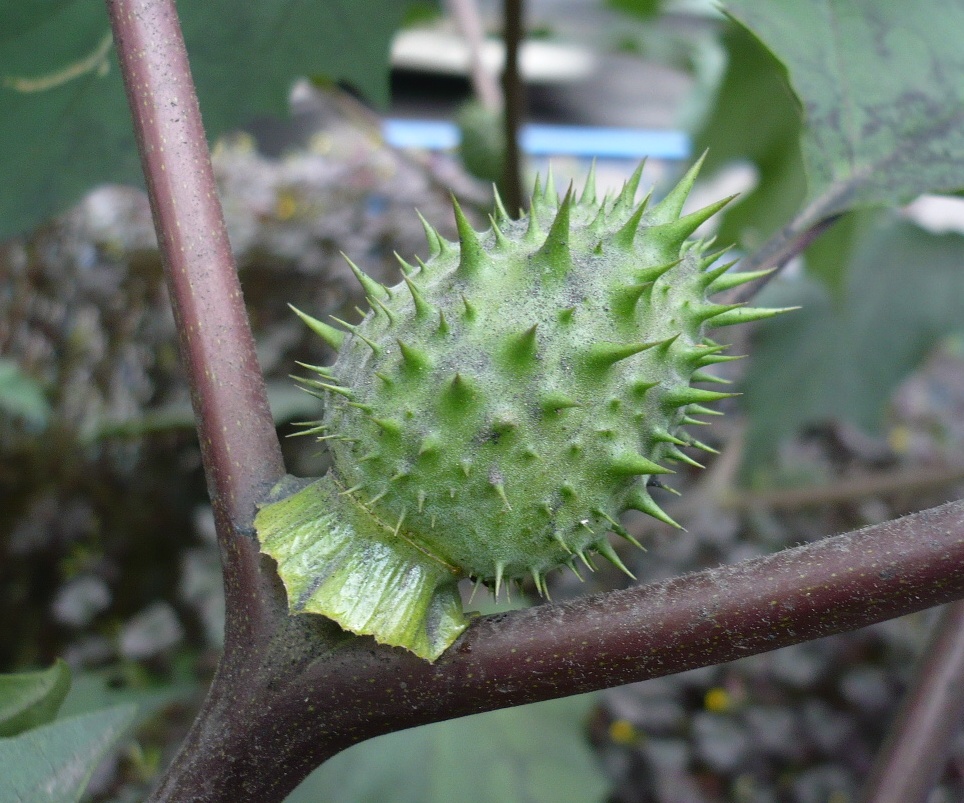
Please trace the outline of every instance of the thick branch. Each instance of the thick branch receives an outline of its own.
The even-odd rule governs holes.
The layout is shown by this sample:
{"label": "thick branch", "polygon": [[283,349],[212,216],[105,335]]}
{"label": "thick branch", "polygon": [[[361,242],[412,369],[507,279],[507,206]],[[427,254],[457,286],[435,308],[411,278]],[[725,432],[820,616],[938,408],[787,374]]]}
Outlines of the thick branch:
{"label": "thick branch", "polygon": [[473,713],[609,687],[714,664],[853,629],[964,597],[964,502],[952,504],[751,561],[567,603],[482,618],[433,666],[401,650],[379,647],[370,639],[337,635],[337,628],[319,617],[304,617],[303,628],[314,627],[315,653],[297,653],[280,643],[272,654],[256,657],[234,704],[208,736],[207,750],[197,754],[181,788],[171,785],[159,799],[180,801],[189,789],[197,801],[280,800],[319,763],[349,745],[381,733]]}
{"label": "thick branch", "polygon": [[[205,470],[218,527],[230,610],[246,612],[245,627],[252,626],[251,616],[257,608],[257,548],[250,536],[238,531],[251,526],[256,501],[283,475],[282,461],[218,197],[195,92],[173,0],[108,0],[107,5],[127,92],[179,334],[181,353],[188,373]],[[236,594],[245,594],[245,600],[233,600]]]}
{"label": "thick branch", "polygon": [[174,0],[106,0],[139,147],[159,243],[180,338],[180,349],[188,374],[208,488],[215,515],[224,572],[226,600],[226,648],[217,675],[200,715],[169,772],[182,773],[186,758],[202,751],[205,730],[244,680],[246,652],[267,641],[285,615],[283,598],[260,570],[260,556],[251,528],[256,504],[283,474],[282,460],[222,214]]}

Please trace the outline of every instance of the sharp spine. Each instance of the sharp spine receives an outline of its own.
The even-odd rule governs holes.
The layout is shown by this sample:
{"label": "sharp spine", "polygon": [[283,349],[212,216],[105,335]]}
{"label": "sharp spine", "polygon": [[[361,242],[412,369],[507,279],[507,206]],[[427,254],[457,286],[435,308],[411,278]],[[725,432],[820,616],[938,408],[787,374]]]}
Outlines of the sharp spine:
{"label": "sharp spine", "polygon": [[707,288],[707,292],[712,294],[726,291],[742,285],[765,277],[774,272],[777,268],[764,269],[766,270],[742,272],[725,273],[714,280]]}
{"label": "sharp spine", "polygon": [[617,568],[633,580],[637,579],[635,575],[629,570],[620,558],[608,540],[604,537],[598,542],[594,546],[598,554],[605,558]]}
{"label": "sharp spine", "polygon": [[456,272],[458,276],[468,279],[477,276],[481,270],[486,259],[485,249],[478,234],[467,219],[457,201],[453,196],[452,201],[459,238],[460,252],[459,264]]}
{"label": "sharp spine", "polygon": [[610,471],[617,475],[626,476],[638,475],[643,476],[658,474],[674,474],[672,470],[665,468],[643,456],[632,452],[626,452],[612,458],[609,464]]}
{"label": "sharp spine", "polygon": [[384,300],[391,298],[391,293],[387,288],[364,273],[343,251],[341,255],[346,261],[367,296]]}
{"label": "sharp spine", "polygon": [[572,187],[570,186],[556,213],[545,240],[537,254],[545,259],[546,263],[552,266],[552,270],[555,275],[561,277],[569,273],[573,266],[569,245],[570,233],[570,213],[572,201]]}
{"label": "sharp spine", "polygon": [[665,224],[680,217],[683,206],[695,183],[706,156],[705,151],[698,160],[689,169],[674,187],[652,210],[650,217],[653,225]]}
{"label": "sharp spine", "polygon": [[608,343],[599,343],[590,347],[586,356],[586,360],[590,367],[601,369],[608,368],[618,362],[660,345],[664,341],[653,341],[651,342],[622,344]]}
{"label": "sharp spine", "polygon": [[660,508],[652,499],[648,492],[640,488],[635,488],[626,502],[626,508],[636,510],[644,513],[656,519],[677,529],[684,530],[681,526]]}
{"label": "sharp spine", "polygon": [[304,313],[294,306],[290,304],[288,305],[305,324],[334,350],[339,350],[347,336],[346,333],[320,321]]}
{"label": "sharp spine", "polygon": [[435,308],[428,304],[417,287],[407,274],[403,278],[413,300],[416,318],[425,319],[434,317]]}
{"label": "sharp spine", "polygon": [[799,307],[773,308],[764,308],[742,307],[722,314],[713,319],[711,324],[713,328],[752,322],[770,318],[783,313],[799,309]]}

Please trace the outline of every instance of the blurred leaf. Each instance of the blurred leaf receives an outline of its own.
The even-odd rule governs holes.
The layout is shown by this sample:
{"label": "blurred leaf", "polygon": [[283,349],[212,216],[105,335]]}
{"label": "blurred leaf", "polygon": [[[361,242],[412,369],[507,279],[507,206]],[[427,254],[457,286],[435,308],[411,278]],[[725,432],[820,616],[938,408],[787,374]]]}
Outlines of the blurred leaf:
{"label": "blurred leaf", "polygon": [[[801,147],[808,180],[808,203],[813,218],[823,218],[851,208],[904,203],[924,192],[953,191],[964,187],[964,50],[960,45],[960,33],[964,28],[964,5],[943,0],[924,0],[914,3],[881,3],[876,0],[727,0],[727,12],[756,34],[786,66],[792,87],[803,104],[806,123]],[[755,117],[746,117],[747,129],[754,127]]]}
{"label": "blurred leaf", "polygon": [[480,103],[474,100],[463,104],[457,112],[455,120],[460,130],[460,140],[458,152],[466,169],[474,176],[486,181],[495,183],[501,180],[504,172],[505,154],[505,128],[502,114],[488,110]]}
{"label": "blurred leaf", "polygon": [[287,799],[287,803],[386,803],[448,803],[470,799],[475,803],[558,803],[565,800],[586,803],[603,800],[609,787],[584,736],[583,725],[596,696],[589,694],[492,712],[386,735],[354,747],[330,760],[313,774]]}
{"label": "blurred leaf", "polygon": [[824,283],[835,300],[840,300],[845,289],[846,278],[863,232],[868,224],[873,222],[878,216],[877,210],[857,210],[845,214],[807,248],[804,255],[806,268],[808,274]]}
{"label": "blurred leaf", "polygon": [[[0,175],[5,176],[0,198],[0,240],[23,230],[60,211],[99,181],[139,183],[143,180],[104,5],[83,0],[19,0],[0,7]],[[182,4],[180,13],[206,129],[212,139],[262,114],[286,114],[290,88],[299,75],[321,75],[350,84],[382,106],[388,102],[388,54],[391,37],[401,22],[409,3],[392,0],[250,0],[241,4],[226,0]]]}
{"label": "blurred leaf", "polygon": [[122,705],[133,705],[136,710],[136,719],[140,720],[149,716],[158,709],[171,703],[186,700],[198,691],[196,685],[185,683],[137,688],[115,684],[117,673],[109,670],[79,673],[75,678],[69,693],[63,703],[60,713],[61,717],[75,716]]}
{"label": "blurred leaf", "polygon": [[401,22],[402,27],[411,27],[430,24],[438,21],[442,16],[442,10],[437,0],[410,0],[406,5],[406,9]]}
{"label": "blurred leaf", "polygon": [[0,800],[22,803],[67,803],[79,800],[94,770],[112,745],[124,732],[133,720],[137,709],[133,706],[120,706],[55,722],[0,741]]}
{"label": "blurred leaf", "polygon": [[606,0],[608,6],[635,16],[650,19],[658,15],[661,10],[662,0]]}
{"label": "blurred leaf", "polygon": [[806,278],[774,283],[758,299],[763,305],[803,305],[801,309],[760,325],[752,362],[745,379],[743,403],[752,424],[746,463],[753,467],[770,455],[780,440],[799,431],[807,425],[832,420],[845,420],[872,432],[879,429],[882,413],[898,383],[920,364],[940,338],[964,326],[964,237],[958,234],[932,235],[905,221],[894,222],[892,215],[879,215],[873,224],[864,223],[855,248],[853,264],[842,298],[835,302],[819,284]]}
{"label": "blurred leaf", "polygon": [[22,372],[14,361],[0,358],[0,411],[20,417],[29,424],[37,428],[45,427],[51,411],[50,407],[41,387],[33,378]]}
{"label": "blurred leaf", "polygon": [[730,26],[722,38],[727,54],[727,68],[719,88],[713,109],[694,138],[696,153],[708,149],[705,172],[709,174],[734,162],[750,162],[758,173],[757,186],[728,208],[719,231],[720,242],[737,243],[745,250],[755,249],[792,217],[799,207],[806,190],[799,141],[801,128],[799,108],[787,84],[785,72],[779,62],[748,32],[737,26]]}
{"label": "blurred leaf", "polygon": [[10,737],[52,721],[55,717],[71,685],[70,671],[66,663],[58,659],[50,668],[34,672],[0,675],[0,738]]}

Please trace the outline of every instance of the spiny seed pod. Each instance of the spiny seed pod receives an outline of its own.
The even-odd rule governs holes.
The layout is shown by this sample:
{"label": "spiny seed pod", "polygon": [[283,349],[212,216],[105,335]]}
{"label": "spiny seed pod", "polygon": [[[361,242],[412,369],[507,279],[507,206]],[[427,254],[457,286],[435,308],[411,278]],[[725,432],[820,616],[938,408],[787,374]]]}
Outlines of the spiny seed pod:
{"label": "spiny seed pod", "polygon": [[528,217],[513,221],[498,201],[489,231],[476,233],[456,204],[459,243],[448,242],[425,223],[432,256],[415,266],[402,261],[403,282],[385,288],[352,265],[372,308],[360,323],[333,327],[298,311],[304,322],[339,353],[331,367],[303,366],[317,377],[299,380],[305,389],[325,400],[324,416],[303,431],[327,443],[334,465],[322,480],[281,485],[256,518],[262,551],[276,559],[292,612],[319,612],[348,629],[434,660],[467,627],[455,583],[469,577],[497,593],[505,582],[528,577],[545,593],[545,573],[598,553],[628,573],[606,536],[611,531],[633,540],[617,521],[630,508],[677,527],[646,492],[650,477],[670,473],[669,462],[695,463],[681,448],[707,448],[682,431],[704,405],[732,395],[693,387],[690,382],[707,380],[703,368],[729,359],[705,329],[766,318],[780,311],[716,304],[706,298],[761,275],[731,272],[690,235],[730,199],[681,217],[681,209],[697,175],[699,164],[656,206],[635,202],[641,166],[616,197],[597,200],[592,176],[578,199],[536,184]]}

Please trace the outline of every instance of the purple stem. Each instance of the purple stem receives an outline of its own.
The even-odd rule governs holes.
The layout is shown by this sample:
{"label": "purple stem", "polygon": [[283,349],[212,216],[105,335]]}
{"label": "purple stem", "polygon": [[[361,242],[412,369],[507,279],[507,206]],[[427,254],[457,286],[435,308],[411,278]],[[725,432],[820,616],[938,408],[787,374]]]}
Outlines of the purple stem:
{"label": "purple stem", "polygon": [[[270,638],[285,611],[283,597],[260,567],[261,559],[252,527],[256,504],[284,474],[283,463],[221,209],[188,60],[173,0],[106,0],[140,153],[161,253],[191,391],[202,456],[219,539],[226,595],[225,649],[216,678],[197,722],[201,722],[215,701],[235,686],[234,672],[250,646]],[[193,731],[184,744],[193,745]]]}
{"label": "purple stem", "polygon": [[318,617],[302,616],[301,643],[280,639],[263,655],[252,650],[242,682],[215,717],[209,717],[197,750],[188,752],[153,800],[182,801],[282,800],[316,765],[354,743],[386,732],[470,714],[634,682],[727,661],[864,626],[964,596],[964,503],[953,503],[897,520],[731,566],[725,566],[636,588],[479,619],[434,665],[401,650],[378,647],[372,639],[340,635],[336,626]]}
{"label": "purple stem", "polygon": [[952,742],[964,719],[964,601],[946,606],[937,622],[929,644],[916,671],[914,679],[882,749],[864,792],[864,803],[916,803],[926,799],[945,765]]}
{"label": "purple stem", "polygon": [[728,303],[741,303],[748,302],[764,288],[791,260],[805,251],[808,247],[840,218],[841,214],[835,214],[800,228],[796,219],[778,232],[756,252],[749,257],[741,261],[739,270],[748,272],[776,268],[771,274],[740,288],[728,298]]}

